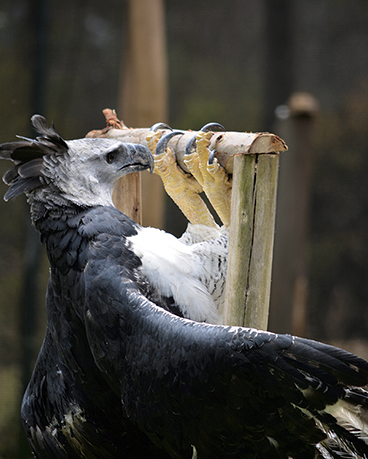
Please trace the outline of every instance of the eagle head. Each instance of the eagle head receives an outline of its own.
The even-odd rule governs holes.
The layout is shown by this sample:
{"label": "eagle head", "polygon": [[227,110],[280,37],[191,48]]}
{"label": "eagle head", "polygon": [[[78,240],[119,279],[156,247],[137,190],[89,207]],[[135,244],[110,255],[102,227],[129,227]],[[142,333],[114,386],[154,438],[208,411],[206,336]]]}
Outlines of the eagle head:
{"label": "eagle head", "polygon": [[42,201],[55,204],[60,203],[64,205],[70,202],[83,207],[88,207],[100,205],[112,205],[112,193],[114,186],[118,179],[132,172],[148,169],[152,172],[154,164],[154,160],[148,148],[139,144],[132,144],[110,139],[96,138],[88,138],[66,141],[56,132],[54,126],[48,127],[45,118],[35,114],[32,118],[32,124],[40,136],[35,139],[19,137],[19,141],[7,143],[0,145],[0,158],[12,160],[15,165],[3,175],[3,180],[10,187],[4,197],[5,202],[25,192],[31,203],[35,201]]}

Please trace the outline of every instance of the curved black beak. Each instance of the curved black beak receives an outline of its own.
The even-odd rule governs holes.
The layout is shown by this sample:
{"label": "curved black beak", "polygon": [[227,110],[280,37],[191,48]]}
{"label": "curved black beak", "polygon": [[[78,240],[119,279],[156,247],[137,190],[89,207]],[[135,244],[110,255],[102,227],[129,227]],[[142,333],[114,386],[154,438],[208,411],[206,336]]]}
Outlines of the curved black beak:
{"label": "curved black beak", "polygon": [[129,163],[122,167],[122,169],[127,169],[130,171],[127,173],[134,171],[141,171],[149,169],[151,174],[152,174],[154,167],[154,159],[149,149],[143,145],[139,144],[126,143],[125,145],[128,147],[130,155]]}

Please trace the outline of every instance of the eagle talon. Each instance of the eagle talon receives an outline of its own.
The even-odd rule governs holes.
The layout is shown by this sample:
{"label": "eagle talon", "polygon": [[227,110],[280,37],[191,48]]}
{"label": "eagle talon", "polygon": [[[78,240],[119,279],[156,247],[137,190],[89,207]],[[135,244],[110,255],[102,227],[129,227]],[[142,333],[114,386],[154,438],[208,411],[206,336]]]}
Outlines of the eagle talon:
{"label": "eagle talon", "polygon": [[173,130],[168,124],[160,122],[158,122],[151,126],[150,131],[156,132],[159,129],[167,129],[171,131],[173,131]]}
{"label": "eagle talon", "polygon": [[188,156],[196,152],[196,135],[194,135],[189,141],[186,146],[185,149],[185,156]]}
{"label": "eagle talon", "polygon": [[184,162],[192,174],[200,184],[216,212],[225,226],[230,224],[231,180],[223,167],[216,161],[217,149],[209,150],[210,141],[213,135],[212,129],[225,129],[221,124],[212,122],[205,125],[198,132],[187,144],[185,153]]}
{"label": "eagle talon", "polygon": [[219,124],[221,123],[214,122],[210,122],[203,126],[200,130],[202,132],[208,132],[212,130],[212,128],[216,128],[222,130],[222,131],[226,131],[226,130],[223,125]]}
{"label": "eagle talon", "polygon": [[181,131],[173,131],[161,137],[157,144],[155,152],[155,155],[158,156],[164,154],[167,148],[168,144],[169,141],[175,136],[185,134]]}
{"label": "eagle talon", "polygon": [[194,177],[184,171],[177,163],[175,155],[171,148],[167,145],[174,136],[185,134],[180,131],[172,131],[160,137],[162,133],[155,130],[162,128],[163,123],[157,123],[157,125],[153,126],[147,135],[146,139],[155,161],[155,167],[154,172],[161,177],[165,189],[167,193],[174,201],[182,211],[189,221],[194,224],[200,224],[211,227],[216,227],[216,223],[199,195],[202,190],[201,186]]}
{"label": "eagle talon", "polygon": [[208,160],[208,165],[212,165],[214,162],[214,161],[216,158],[217,151],[216,150],[212,150],[209,155]]}
{"label": "eagle talon", "polygon": [[[155,173],[161,176],[166,191],[178,205],[191,223],[200,223],[209,226],[216,226],[213,218],[198,194],[203,190],[206,194],[225,226],[230,224],[230,206],[231,184],[225,170],[215,161],[216,149],[209,151],[210,140],[213,135],[212,129],[226,130],[220,123],[211,122],[205,125],[190,139],[185,148],[184,162],[192,175],[187,174],[177,165],[175,154],[167,145],[174,136],[185,134],[181,131],[174,131],[167,125],[163,123],[157,123],[152,126],[147,136],[147,142],[155,160]],[[169,129],[172,131],[163,135],[159,129]]]}
{"label": "eagle talon", "polygon": [[[186,146],[185,151],[185,156],[188,155],[195,153],[196,149],[196,145],[197,135],[196,133],[189,141]],[[225,127],[219,123],[215,122],[210,122],[203,126],[199,131],[200,132],[208,132],[213,129],[211,128],[216,128],[221,130],[226,131]]]}

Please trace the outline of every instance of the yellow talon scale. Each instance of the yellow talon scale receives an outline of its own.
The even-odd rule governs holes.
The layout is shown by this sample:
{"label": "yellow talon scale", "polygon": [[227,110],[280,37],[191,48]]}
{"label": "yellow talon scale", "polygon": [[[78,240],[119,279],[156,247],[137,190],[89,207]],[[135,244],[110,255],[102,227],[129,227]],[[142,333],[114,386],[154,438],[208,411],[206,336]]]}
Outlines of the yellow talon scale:
{"label": "yellow talon scale", "polygon": [[150,131],[146,138],[147,143],[155,161],[154,173],[158,174],[161,178],[165,189],[167,193],[175,202],[184,214],[190,223],[195,224],[201,224],[206,226],[215,227],[217,226],[213,217],[199,194],[202,192],[202,188],[198,181],[191,175],[183,171],[177,164],[175,155],[168,146],[161,155],[156,153],[158,143],[162,134],[159,132]]}
{"label": "yellow talon scale", "polygon": [[231,198],[232,182],[224,168],[218,162],[216,157],[211,165],[208,162],[210,152],[208,148],[213,133],[209,132],[199,131],[196,137],[197,151],[191,155],[187,155],[184,162],[192,174],[201,185],[210,202],[225,226],[229,226],[230,222]]}

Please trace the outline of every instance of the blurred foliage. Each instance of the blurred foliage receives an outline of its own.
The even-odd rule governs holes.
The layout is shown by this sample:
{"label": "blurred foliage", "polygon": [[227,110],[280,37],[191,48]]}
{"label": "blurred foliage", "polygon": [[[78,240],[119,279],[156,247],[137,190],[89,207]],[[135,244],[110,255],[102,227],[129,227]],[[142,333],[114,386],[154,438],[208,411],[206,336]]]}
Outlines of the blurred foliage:
{"label": "blurred foliage", "polygon": [[343,96],[340,109],[333,112],[324,113],[318,123],[318,155],[315,166],[312,208],[310,258],[310,282],[311,286],[310,311],[311,315],[310,322],[315,336],[325,339],[345,338],[350,339],[357,337],[366,338],[368,327],[368,316],[366,309],[368,294],[368,193],[366,176],[368,172],[368,147],[366,143],[366,131],[368,124],[368,81],[363,81]]}
{"label": "blurred foliage", "polygon": [[262,88],[262,5],[249,2],[222,2],[218,0],[213,2],[198,2],[190,0],[181,8],[171,2],[167,2],[167,27],[170,76],[169,80],[170,90],[170,118],[173,125],[185,129],[198,129],[210,120],[222,123],[231,130],[256,130],[260,123],[262,114],[261,92]]}
{"label": "blurred foliage", "polygon": [[[315,165],[311,219],[309,261],[310,292],[309,326],[312,337],[327,340],[366,337],[368,326],[366,307],[368,299],[368,193],[366,176],[368,169],[366,130],[368,123],[368,62],[365,55],[368,44],[368,1],[321,0],[317,1],[289,1],[292,20],[290,35],[292,54],[291,67],[283,70],[293,81],[290,91],[309,91],[317,97],[321,106],[318,128],[318,154]],[[218,121],[230,130],[261,130],[267,114],[276,108],[265,101],[265,88],[273,77],[266,58],[265,23],[266,1],[235,0],[231,2],[189,0],[185,2],[166,2],[167,24],[167,45],[169,61],[170,124],[176,128],[197,129],[209,121]],[[105,125],[101,109],[117,107],[121,69],[124,64],[126,17],[126,1],[44,1],[47,6],[47,61],[45,115],[65,138],[76,138]],[[20,381],[19,316],[24,254],[29,217],[25,199],[20,198],[7,204],[0,200],[0,385],[0,459],[24,457],[18,450],[20,426],[18,413],[22,390]],[[32,81],[35,57],[31,7],[38,2],[23,0],[3,0],[0,7],[0,142],[11,141],[16,134],[33,136],[29,123],[33,110]],[[44,293],[48,270],[45,258],[38,279],[40,296],[36,335],[37,343],[41,342],[45,324]],[[0,174],[6,170],[8,164],[0,164]],[[281,48],[274,57],[276,62],[283,52]],[[275,27],[284,28],[282,21]]]}

